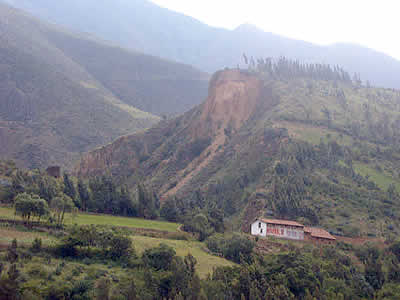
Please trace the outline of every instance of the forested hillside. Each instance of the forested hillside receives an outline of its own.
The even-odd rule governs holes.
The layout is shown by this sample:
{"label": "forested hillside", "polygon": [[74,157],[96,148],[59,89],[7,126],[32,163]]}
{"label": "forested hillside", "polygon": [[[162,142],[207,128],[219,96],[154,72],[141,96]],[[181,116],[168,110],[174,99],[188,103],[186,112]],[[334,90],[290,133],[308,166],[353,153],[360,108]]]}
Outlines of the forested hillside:
{"label": "forested hillside", "polygon": [[263,59],[250,64],[249,70],[234,69],[217,72],[210,81],[209,97],[204,103],[178,118],[163,122],[146,132],[122,138],[111,144],[91,152],[84,156],[76,172],[82,176],[109,174],[132,187],[141,182],[156,192],[163,202],[178,207],[179,215],[189,217],[201,211],[207,215],[219,208],[226,217],[247,231],[249,222],[256,217],[267,215],[298,220],[306,224],[320,225],[339,235],[356,236],[387,236],[399,232],[400,202],[399,157],[400,91],[362,86],[360,78],[351,76],[341,68],[322,65],[307,65],[282,58],[278,61]]}
{"label": "forested hillside", "polygon": [[[378,86],[400,88],[400,62],[392,57],[365,47],[351,44],[336,44],[328,46],[318,46],[307,42],[290,39],[261,30],[253,26],[245,24],[233,30],[211,27],[192,18],[160,7],[147,0],[119,0],[115,1],[73,0],[58,2],[51,0],[3,0],[17,7],[24,9],[45,20],[71,28],[77,31],[87,32],[125,47],[142,51],[149,54],[174,60],[192,65],[211,73],[226,67],[236,67],[243,53],[255,57],[267,56],[276,58],[283,56],[303,61],[316,63],[321,62],[342,66],[352,73],[361,73],[362,78]],[[267,18],[269,12],[265,12]]]}
{"label": "forested hillside", "polygon": [[37,20],[4,4],[0,5],[0,158],[15,159],[19,165],[34,168],[57,164],[71,166],[72,161],[77,159],[81,153],[112,141],[119,136],[132,133],[158,123],[159,117],[150,113],[161,115],[181,113],[204,99],[207,83],[207,75],[189,66],[175,63],[108,45],[91,38],[71,34]]}
{"label": "forested hillside", "polygon": [[[400,243],[389,236],[384,240],[380,238],[368,239],[367,243],[353,243],[367,239],[346,239],[330,245],[322,245],[304,241],[277,240],[272,237],[255,238],[245,234],[234,233],[229,218],[225,219],[217,207],[204,211],[201,206],[189,208],[191,212],[196,214],[192,219],[182,211],[181,198],[175,203],[170,199],[155,208],[156,216],[144,215],[148,220],[131,217],[141,215],[143,207],[147,212],[150,207],[149,189],[143,189],[140,184],[136,194],[129,192],[126,186],[116,187],[112,177],[91,178],[89,182],[64,174],[62,178],[55,179],[42,171],[18,169],[11,161],[0,161],[0,290],[0,299],[128,299],[155,300],[161,299],[236,300],[353,299],[357,300],[368,299],[390,300],[399,299],[400,265]],[[194,233],[182,232],[180,224],[156,220],[158,211],[165,218],[171,219],[174,211],[177,219],[186,221],[183,228]],[[122,217],[100,214],[88,214],[83,211],[100,212],[105,208],[110,209],[108,213],[130,216]]]}

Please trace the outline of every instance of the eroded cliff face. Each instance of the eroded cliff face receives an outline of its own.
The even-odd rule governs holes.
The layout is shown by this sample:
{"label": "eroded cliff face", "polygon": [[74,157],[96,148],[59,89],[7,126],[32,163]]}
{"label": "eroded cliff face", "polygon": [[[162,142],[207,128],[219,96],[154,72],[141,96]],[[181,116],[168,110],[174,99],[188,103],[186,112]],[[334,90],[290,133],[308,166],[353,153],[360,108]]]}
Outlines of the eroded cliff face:
{"label": "eroded cliff face", "polygon": [[229,128],[233,130],[238,130],[248,119],[254,111],[259,95],[261,88],[261,81],[256,77],[246,72],[238,70],[227,70],[216,73],[210,81],[209,95],[204,105],[199,122],[200,128],[207,127],[212,133],[217,134],[225,129]]}
{"label": "eroded cliff face", "polygon": [[244,123],[248,120],[256,108],[256,104],[259,97],[262,83],[258,78],[246,72],[238,70],[224,70],[226,71],[217,72],[210,81],[209,95],[203,107],[199,118],[193,122],[191,127],[192,139],[197,139],[206,137],[210,138],[211,142],[209,146],[197,157],[183,169],[177,173],[178,178],[176,186],[170,189],[167,184],[162,187],[160,191],[163,198],[166,198],[175,194],[184,186],[197,175],[214,159],[217,154],[223,151],[227,140],[228,136],[233,134],[242,127]]}
{"label": "eroded cliff face", "polygon": [[[225,70],[216,73],[210,81],[208,98],[203,104],[176,119],[161,123],[155,127],[143,133],[133,135],[120,138],[113,143],[83,155],[76,172],[82,176],[88,176],[99,175],[109,171],[111,174],[129,176],[131,172],[136,172],[140,170],[142,175],[159,175],[165,173],[165,179],[160,181],[156,189],[163,198],[174,195],[214,159],[217,154],[223,152],[228,139],[244,125],[254,112],[259,100],[262,83],[257,77],[239,70]],[[198,141],[208,141],[207,145],[198,153],[188,159],[181,153],[186,149]]]}
{"label": "eroded cliff face", "polygon": [[[122,146],[129,140],[130,136],[118,138],[115,142],[94,150],[83,155],[77,166],[75,170],[76,175],[84,177],[95,176],[104,174],[109,171],[120,166],[120,161],[122,161],[118,157],[122,150]],[[135,161],[136,152],[131,152],[131,160]],[[127,161],[126,161],[126,163],[132,163]],[[140,137],[140,134],[136,135]]]}

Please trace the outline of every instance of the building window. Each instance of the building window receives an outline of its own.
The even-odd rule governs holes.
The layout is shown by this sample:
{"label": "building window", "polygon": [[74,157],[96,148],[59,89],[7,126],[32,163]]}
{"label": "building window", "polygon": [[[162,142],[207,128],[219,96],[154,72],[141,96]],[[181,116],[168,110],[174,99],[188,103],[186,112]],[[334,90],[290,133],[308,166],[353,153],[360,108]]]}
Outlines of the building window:
{"label": "building window", "polygon": [[261,233],[263,233],[263,229],[261,227],[260,232]]}
{"label": "building window", "polygon": [[259,222],[258,227],[261,228],[261,222]]}

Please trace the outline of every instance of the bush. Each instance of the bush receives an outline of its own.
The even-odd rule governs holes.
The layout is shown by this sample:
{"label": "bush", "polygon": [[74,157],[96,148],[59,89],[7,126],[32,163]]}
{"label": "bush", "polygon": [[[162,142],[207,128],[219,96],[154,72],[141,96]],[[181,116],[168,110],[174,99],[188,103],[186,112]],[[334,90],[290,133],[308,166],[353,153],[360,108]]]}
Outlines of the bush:
{"label": "bush", "polygon": [[255,243],[254,241],[250,240],[245,236],[239,234],[235,234],[231,236],[227,237],[222,236],[216,234],[207,239],[206,244],[211,251],[215,253],[222,254],[224,257],[237,263],[240,263],[242,259],[249,263],[252,261],[252,254]]}
{"label": "bush", "polygon": [[31,248],[30,248],[33,253],[39,253],[42,249],[42,240],[39,238],[35,238],[32,244]]}
{"label": "bush", "polygon": [[121,235],[115,235],[112,239],[111,238],[110,247],[108,251],[108,255],[111,259],[116,260],[120,260],[118,259],[124,258],[128,259],[134,254],[132,246],[132,241],[129,237]]}
{"label": "bush", "polygon": [[209,223],[208,217],[203,214],[198,214],[192,218],[189,218],[185,220],[183,229],[186,231],[198,234],[198,240],[203,241],[213,233],[213,229]]}
{"label": "bush", "polygon": [[145,250],[142,256],[142,260],[146,266],[147,264],[157,270],[167,270],[171,267],[171,263],[176,254],[175,250],[167,245],[165,244],[160,244],[158,247]]}

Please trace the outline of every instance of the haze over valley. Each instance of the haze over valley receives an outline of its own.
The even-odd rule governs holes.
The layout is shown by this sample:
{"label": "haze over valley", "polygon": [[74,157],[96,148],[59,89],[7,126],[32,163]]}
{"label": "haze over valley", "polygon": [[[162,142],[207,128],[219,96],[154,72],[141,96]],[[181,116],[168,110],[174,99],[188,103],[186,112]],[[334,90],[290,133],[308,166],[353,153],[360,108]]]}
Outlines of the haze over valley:
{"label": "haze over valley", "polygon": [[[400,62],[386,54],[350,43],[322,46],[265,32],[248,23],[231,30],[214,27],[145,0],[94,1],[0,0],[0,299],[197,300],[377,299],[382,300],[400,299]],[[228,11],[220,11],[221,18],[228,17]]]}

